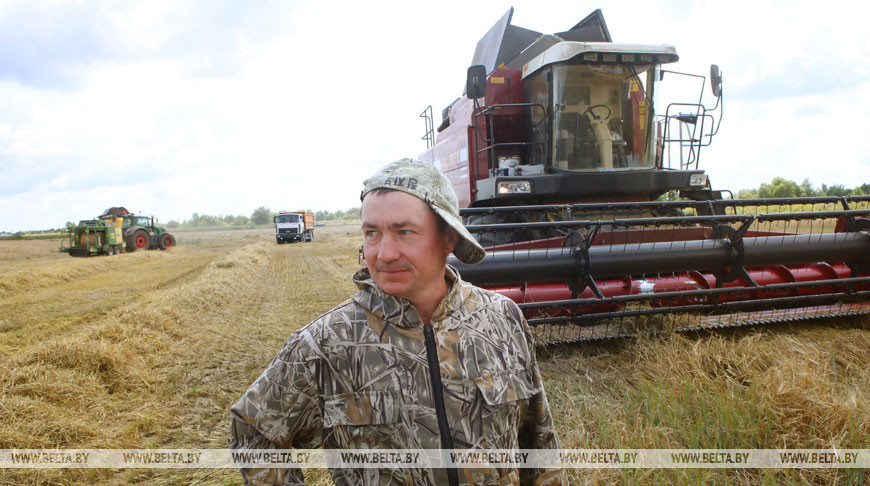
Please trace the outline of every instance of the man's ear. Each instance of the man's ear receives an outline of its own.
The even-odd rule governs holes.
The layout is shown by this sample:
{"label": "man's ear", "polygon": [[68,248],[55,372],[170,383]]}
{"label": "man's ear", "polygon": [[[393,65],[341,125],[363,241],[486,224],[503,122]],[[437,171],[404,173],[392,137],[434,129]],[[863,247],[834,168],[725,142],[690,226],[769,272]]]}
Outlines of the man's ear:
{"label": "man's ear", "polygon": [[452,253],[458,243],[459,235],[453,228],[448,225],[446,229],[444,237],[445,239],[445,253],[448,254]]}

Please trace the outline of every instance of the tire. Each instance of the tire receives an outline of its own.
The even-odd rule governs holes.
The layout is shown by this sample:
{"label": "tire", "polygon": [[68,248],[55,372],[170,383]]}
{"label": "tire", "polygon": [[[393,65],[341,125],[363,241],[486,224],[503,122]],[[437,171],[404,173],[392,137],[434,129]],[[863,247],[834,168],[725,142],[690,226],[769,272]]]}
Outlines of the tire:
{"label": "tire", "polygon": [[150,248],[150,237],[148,233],[143,229],[139,229],[133,233],[132,238],[135,248],[142,250]]}
{"label": "tire", "polygon": [[106,251],[106,255],[108,256],[112,256],[115,254],[115,250],[114,246],[108,246]]}
{"label": "tire", "polygon": [[115,245],[115,253],[116,255],[120,255],[122,253],[122,249],[121,245]]}
{"label": "tire", "polygon": [[161,250],[165,250],[171,247],[176,246],[176,240],[173,235],[167,233],[163,233],[158,237],[159,247]]}
{"label": "tire", "polygon": [[284,241],[282,239],[278,238],[276,238],[277,245],[278,243],[279,245],[284,243]]}

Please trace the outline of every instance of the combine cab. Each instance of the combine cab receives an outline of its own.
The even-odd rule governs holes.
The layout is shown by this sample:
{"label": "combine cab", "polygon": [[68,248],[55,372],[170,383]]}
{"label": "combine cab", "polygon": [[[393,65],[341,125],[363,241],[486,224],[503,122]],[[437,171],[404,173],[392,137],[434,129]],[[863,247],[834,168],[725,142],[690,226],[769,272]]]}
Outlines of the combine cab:
{"label": "combine cab", "polygon": [[489,251],[486,260],[472,267],[451,260],[466,280],[502,293],[518,303],[541,342],[580,341],[630,335],[638,331],[686,330],[868,313],[870,305],[870,197],[764,199],[744,200],[722,199],[722,191],[714,191],[699,164],[701,149],[710,143],[721,121],[722,81],[718,67],[712,66],[710,78],[715,104],[711,109],[701,103],[674,103],[659,111],[653,102],[659,81],[680,74],[662,67],[678,60],[675,47],[613,44],[600,10],[595,12],[568,31],[549,36],[510,25],[512,9],[479,42],[463,95],[444,110],[443,124],[426,135],[430,146],[419,158],[438,167],[454,184],[467,225]]}

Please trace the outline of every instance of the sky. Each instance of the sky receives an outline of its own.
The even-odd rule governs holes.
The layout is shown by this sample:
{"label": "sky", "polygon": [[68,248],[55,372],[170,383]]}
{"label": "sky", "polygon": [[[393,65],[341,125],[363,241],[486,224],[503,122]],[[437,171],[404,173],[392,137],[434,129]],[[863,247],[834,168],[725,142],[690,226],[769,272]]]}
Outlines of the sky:
{"label": "sky", "polygon": [[[155,216],[162,222],[187,220],[193,214],[249,214],[260,205],[275,210],[336,210],[358,206],[362,181],[387,162],[404,157],[417,157],[425,148],[422,110],[432,104],[439,125],[441,110],[460,95],[477,41],[511,7],[515,8],[512,24],[548,34],[566,30],[597,8],[601,8],[615,42],[675,45],[681,60],[667,69],[706,75],[714,62],[723,72],[724,116],[719,132],[700,159],[715,189],[753,188],[776,177],[853,187],[870,181],[870,95],[870,40],[863,19],[848,2],[731,1],[580,1],[548,0],[407,2],[310,1],[152,0],[138,2],[0,0],[0,231],[46,229],[93,217],[112,205]],[[697,101],[701,85],[666,76],[659,101]],[[714,104],[708,88],[704,102]]]}

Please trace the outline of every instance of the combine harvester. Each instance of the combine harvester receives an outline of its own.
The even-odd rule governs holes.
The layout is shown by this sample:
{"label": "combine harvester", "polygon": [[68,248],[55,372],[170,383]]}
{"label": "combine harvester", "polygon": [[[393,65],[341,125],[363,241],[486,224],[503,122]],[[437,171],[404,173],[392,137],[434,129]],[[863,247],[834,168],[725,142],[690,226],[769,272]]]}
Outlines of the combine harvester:
{"label": "combine harvester", "polygon": [[[430,107],[421,114],[427,125],[427,149],[419,158],[438,167],[453,183],[468,227],[488,250],[485,261],[471,267],[451,259],[464,279],[506,295],[520,305],[540,343],[583,341],[629,336],[639,331],[693,330],[870,313],[870,196],[761,199],[723,199],[723,191],[714,191],[699,163],[701,149],[709,145],[721,122],[723,102],[721,72],[712,65],[710,79],[716,106],[709,108],[702,103],[706,78],[663,69],[680,58],[672,46],[614,44],[599,9],[566,32],[548,35],[511,25],[511,8],[478,43],[463,96],[444,109],[436,140]],[[692,76],[702,81],[698,103],[673,103],[660,111],[653,102],[659,82],[674,76]]]}

